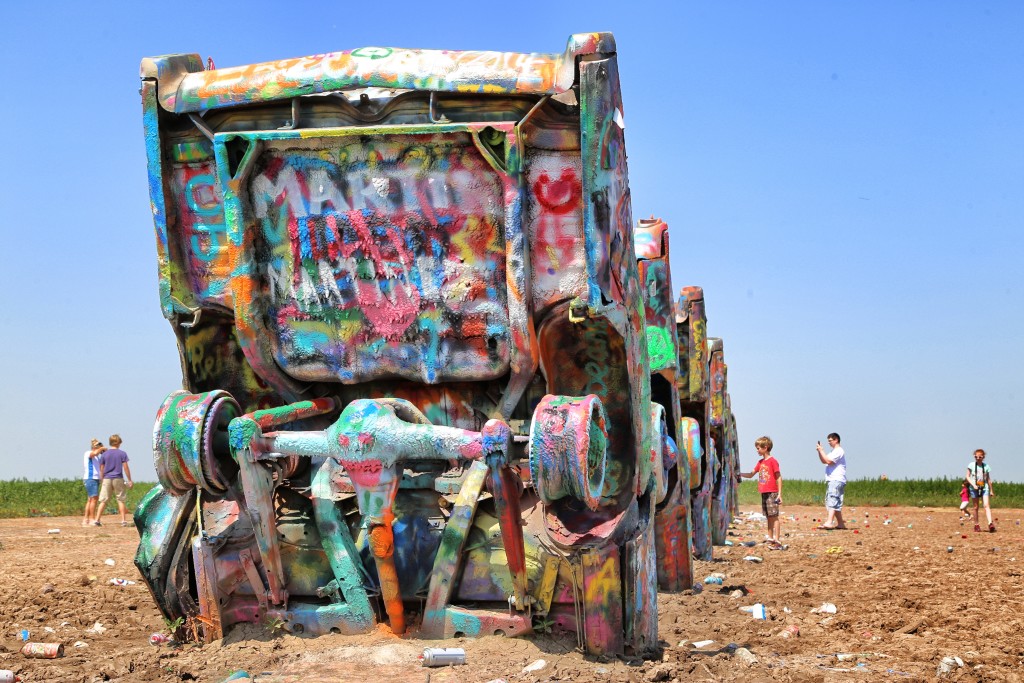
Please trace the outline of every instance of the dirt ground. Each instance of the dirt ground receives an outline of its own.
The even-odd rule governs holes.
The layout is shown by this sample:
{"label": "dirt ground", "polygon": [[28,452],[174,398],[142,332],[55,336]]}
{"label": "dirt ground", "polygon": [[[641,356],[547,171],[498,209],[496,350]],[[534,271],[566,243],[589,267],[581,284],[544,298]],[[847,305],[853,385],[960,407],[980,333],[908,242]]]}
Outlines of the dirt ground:
{"label": "dirt ground", "polygon": [[[741,542],[763,540],[764,523],[743,518],[731,531],[732,547],[715,547],[715,561],[695,563],[698,581],[716,572],[726,575],[722,585],[707,584],[701,593],[661,594],[658,606],[663,650],[651,660],[590,658],[575,651],[575,636],[542,636],[527,640],[496,637],[439,642],[394,637],[386,628],[365,636],[310,637],[273,633],[261,624],[235,629],[223,640],[209,645],[151,646],[147,638],[164,624],[132,564],[138,537],[133,527],[108,526],[82,529],[77,518],[0,519],[0,669],[12,669],[26,681],[221,681],[234,671],[245,670],[262,683],[349,681],[483,682],[588,681],[878,681],[1024,681],[1023,510],[997,510],[997,534],[977,533],[959,523],[956,509],[900,508],[848,509],[849,531],[815,530],[819,509],[790,507],[783,511],[783,531],[788,550],[774,552],[761,543],[747,548]],[[443,669],[422,669],[417,658],[425,646],[465,647],[468,665]],[[28,659],[21,654],[20,630],[28,629],[32,641],[64,643],[65,657],[58,659]],[[766,606],[767,618],[761,621],[739,608],[760,602]],[[812,612],[824,603],[835,604],[835,614]],[[113,577],[140,582],[131,586],[111,585]],[[746,648],[757,661],[749,664],[735,646]],[[783,639],[782,632],[795,625],[799,636]],[[937,674],[947,656],[949,673]],[[759,563],[743,559],[749,554],[764,559]]]}

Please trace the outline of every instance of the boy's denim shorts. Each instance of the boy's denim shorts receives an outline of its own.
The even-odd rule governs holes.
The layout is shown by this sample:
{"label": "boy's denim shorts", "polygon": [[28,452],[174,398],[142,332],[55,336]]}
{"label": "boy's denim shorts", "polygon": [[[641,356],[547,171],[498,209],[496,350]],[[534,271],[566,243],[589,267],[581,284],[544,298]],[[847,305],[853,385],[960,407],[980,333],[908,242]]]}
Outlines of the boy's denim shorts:
{"label": "boy's denim shorts", "polygon": [[826,509],[841,511],[843,506],[844,494],[846,482],[834,481],[828,481],[825,499],[825,505]]}
{"label": "boy's denim shorts", "polygon": [[84,479],[83,481],[88,497],[97,497],[99,494],[100,484],[99,480],[93,479]]}

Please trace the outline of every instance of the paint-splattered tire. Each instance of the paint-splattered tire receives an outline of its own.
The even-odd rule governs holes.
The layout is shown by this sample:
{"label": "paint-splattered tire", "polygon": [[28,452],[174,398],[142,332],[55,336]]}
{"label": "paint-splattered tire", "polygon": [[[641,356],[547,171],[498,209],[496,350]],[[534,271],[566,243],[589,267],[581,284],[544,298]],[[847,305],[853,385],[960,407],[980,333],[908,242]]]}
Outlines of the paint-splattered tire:
{"label": "paint-splattered tire", "polygon": [[605,413],[599,398],[592,394],[581,397],[557,396],[548,394],[540,401],[534,413],[530,436],[529,459],[532,478],[539,497],[546,505],[568,496],[581,501],[591,510],[597,510],[601,502],[605,479],[608,440]]}
{"label": "paint-splattered tire", "polygon": [[[710,560],[712,556],[711,527],[711,473],[705,470],[710,469],[701,444],[700,426],[697,420],[690,418],[682,418],[680,424],[678,446],[682,452],[681,460],[689,466],[690,506],[690,526],[692,533],[692,548],[695,558],[703,560]],[[714,457],[714,443],[711,439],[711,452],[708,457]]]}
{"label": "paint-splattered tire", "polygon": [[[650,460],[650,472],[653,476],[655,504],[659,504],[665,500],[669,490],[669,482],[671,470],[676,464],[678,450],[668,431],[665,408],[660,404],[651,403],[652,432]],[[643,478],[646,467],[641,467],[637,494],[641,496],[646,489],[647,484]]]}
{"label": "paint-splattered tire", "polygon": [[158,412],[154,427],[153,444],[154,462],[159,482],[172,495],[183,495],[198,487],[209,493],[220,494],[226,491],[237,475],[238,468],[230,454],[227,438],[228,423],[241,412],[237,403],[227,391],[219,390],[196,394],[178,390],[168,395]]}

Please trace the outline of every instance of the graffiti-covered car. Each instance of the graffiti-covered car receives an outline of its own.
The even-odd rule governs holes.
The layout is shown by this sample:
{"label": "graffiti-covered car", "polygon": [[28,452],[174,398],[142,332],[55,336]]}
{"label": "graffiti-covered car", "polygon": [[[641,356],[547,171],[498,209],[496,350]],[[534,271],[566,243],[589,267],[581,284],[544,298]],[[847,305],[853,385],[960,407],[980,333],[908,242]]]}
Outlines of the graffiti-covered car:
{"label": "graffiti-covered car", "polygon": [[722,339],[707,336],[707,322],[703,289],[695,286],[682,287],[676,310],[677,332],[680,356],[678,381],[681,412],[691,438],[681,443],[681,449],[691,464],[691,519],[694,557],[705,560],[712,560],[712,544],[725,544],[728,527],[738,508],[738,488],[735,475],[739,472],[739,455],[735,420],[727,387],[727,373]]}
{"label": "graffiti-covered car", "polygon": [[565,629],[591,653],[641,652],[657,646],[656,505],[664,502],[667,443],[652,410],[645,313],[634,249],[616,48],[610,33],[572,35],[563,53],[543,54],[368,48],[231,68],[205,68],[197,54],[145,58],[140,71],[150,191],[156,229],[161,307],[177,338],[184,384],[158,408],[153,451],[159,482],[135,514],[141,537],[136,563],[165,617],[186,619],[209,641],[241,622],[271,623],[295,633],[359,633],[384,622],[397,634],[411,629],[428,638]]}
{"label": "graffiti-covered car", "polygon": [[656,513],[660,587],[674,591],[692,585],[691,556],[712,560],[712,546],[725,544],[729,523],[738,510],[738,489],[735,480],[739,465],[735,421],[727,388],[727,370],[721,338],[708,338],[703,289],[699,287],[683,287],[678,302],[674,303],[669,256],[669,227],[661,218],[639,220],[635,233],[635,245],[645,302],[648,350],[652,376],[651,389],[655,436],[662,435],[671,454],[661,457],[664,469]]}
{"label": "graffiti-covered car", "polygon": [[652,218],[639,220],[635,232],[635,244],[641,285],[644,294],[646,330],[651,376],[653,448],[662,450],[662,456],[651,455],[661,460],[662,467],[656,474],[656,529],[659,588],[677,592],[693,585],[691,503],[691,459],[700,447],[699,430],[695,421],[682,415],[680,399],[680,361],[685,359],[680,350],[671,277],[668,225],[660,219]]}

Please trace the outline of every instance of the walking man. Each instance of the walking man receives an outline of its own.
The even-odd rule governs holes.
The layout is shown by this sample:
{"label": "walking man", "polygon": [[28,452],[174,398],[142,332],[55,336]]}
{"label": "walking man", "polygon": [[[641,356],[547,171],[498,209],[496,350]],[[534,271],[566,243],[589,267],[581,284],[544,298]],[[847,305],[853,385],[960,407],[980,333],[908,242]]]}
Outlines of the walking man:
{"label": "walking man", "polygon": [[827,455],[819,440],[817,444],[817,451],[820,461],[826,465],[826,481],[827,485],[825,503],[828,518],[820,528],[829,530],[836,529],[846,529],[842,514],[843,501],[846,482],[846,462],[844,449],[840,445],[840,436],[836,433],[830,433],[827,438],[831,450]]}
{"label": "walking man", "polygon": [[98,457],[101,482],[101,486],[95,521],[97,526],[101,526],[100,519],[112,492],[116,498],[121,518],[121,527],[127,527],[126,487],[131,489],[132,483],[127,453],[120,449],[122,441],[118,434],[113,434],[109,440],[110,448]]}

